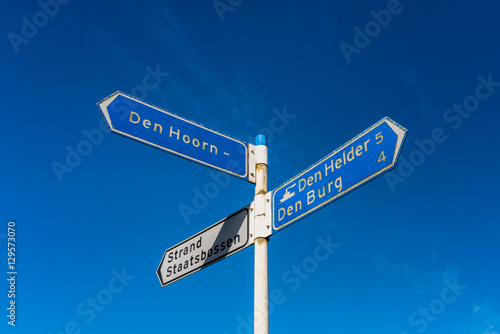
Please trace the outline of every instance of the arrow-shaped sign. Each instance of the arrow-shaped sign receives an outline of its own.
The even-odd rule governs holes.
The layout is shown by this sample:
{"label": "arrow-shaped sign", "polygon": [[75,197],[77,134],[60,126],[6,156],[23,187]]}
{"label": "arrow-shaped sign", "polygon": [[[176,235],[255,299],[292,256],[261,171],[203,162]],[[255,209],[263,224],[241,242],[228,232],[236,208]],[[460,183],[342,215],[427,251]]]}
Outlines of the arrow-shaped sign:
{"label": "arrow-shaped sign", "polygon": [[180,243],[166,250],[157,270],[157,275],[163,287],[208,266],[237,252],[253,244],[254,240],[251,236],[250,232],[251,226],[250,222],[252,217],[249,216],[250,206],[249,205],[230,216],[225,218],[195,235]]}
{"label": "arrow-shaped sign", "polygon": [[120,92],[116,92],[97,104],[106,121],[110,131],[184,158],[218,170],[254,183],[254,175],[251,168],[255,165],[249,162],[249,146],[240,141],[214,131],[162,109],[145,103],[137,99]]}
{"label": "arrow-shaped sign", "polygon": [[273,232],[280,230],[332,202],[389,170],[395,166],[408,130],[386,117],[375,124],[318,162],[285,183],[273,191]]}

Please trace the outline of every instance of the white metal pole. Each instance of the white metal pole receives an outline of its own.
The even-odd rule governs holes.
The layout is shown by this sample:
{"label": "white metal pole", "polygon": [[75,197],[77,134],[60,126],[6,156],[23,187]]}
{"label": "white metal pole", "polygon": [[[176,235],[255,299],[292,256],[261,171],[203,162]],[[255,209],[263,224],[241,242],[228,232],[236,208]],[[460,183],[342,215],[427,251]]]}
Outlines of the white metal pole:
{"label": "white metal pole", "polygon": [[254,334],[269,334],[269,307],[268,284],[268,240],[266,236],[266,230],[270,228],[267,224],[266,215],[267,169],[268,165],[267,140],[263,134],[256,137],[256,169],[255,208],[255,262],[254,285]]}

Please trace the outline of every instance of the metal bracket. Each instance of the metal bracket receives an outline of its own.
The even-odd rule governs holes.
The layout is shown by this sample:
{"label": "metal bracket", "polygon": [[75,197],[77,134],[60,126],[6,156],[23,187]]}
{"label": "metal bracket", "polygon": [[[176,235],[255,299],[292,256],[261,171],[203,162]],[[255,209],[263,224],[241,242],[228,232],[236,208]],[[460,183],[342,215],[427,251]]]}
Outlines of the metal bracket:
{"label": "metal bracket", "polygon": [[248,176],[249,182],[254,183],[255,185],[256,179],[256,146],[252,144],[248,143]]}
{"label": "metal bracket", "polygon": [[255,201],[252,201],[249,205],[249,238],[251,243],[253,244],[255,240]]}
{"label": "metal bracket", "polygon": [[268,192],[267,194],[257,195],[254,202],[252,202],[251,207],[251,212],[253,212],[254,222],[253,239],[260,237],[269,238],[272,234],[272,192]]}

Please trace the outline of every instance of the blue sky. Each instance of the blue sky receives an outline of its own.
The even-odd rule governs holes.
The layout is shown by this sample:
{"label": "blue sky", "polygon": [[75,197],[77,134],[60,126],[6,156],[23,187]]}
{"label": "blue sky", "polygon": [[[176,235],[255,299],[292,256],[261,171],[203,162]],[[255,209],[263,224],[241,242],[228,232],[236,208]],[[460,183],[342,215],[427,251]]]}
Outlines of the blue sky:
{"label": "blue sky", "polygon": [[[499,254],[500,220],[497,206],[500,92],[499,4],[492,1],[456,1],[400,0],[336,2],[218,0],[188,2],[170,1],[93,1],[45,0],[3,3],[0,15],[3,34],[0,69],[3,80],[0,103],[1,172],[0,247],[4,262],[1,284],[2,333],[252,333],[254,246],[163,288],[155,272],[165,250],[251,203],[255,186],[240,179],[227,177],[196,210],[196,214],[184,216],[179,207],[195,207],[196,194],[205,193],[221,173],[109,132],[95,103],[119,90],[247,143],[261,132],[269,137],[269,191],[279,186],[387,115],[409,131],[397,168],[269,238],[270,332],[288,333],[463,333],[496,334],[500,332]],[[7,222],[16,222],[16,327],[9,326],[8,317]]]}

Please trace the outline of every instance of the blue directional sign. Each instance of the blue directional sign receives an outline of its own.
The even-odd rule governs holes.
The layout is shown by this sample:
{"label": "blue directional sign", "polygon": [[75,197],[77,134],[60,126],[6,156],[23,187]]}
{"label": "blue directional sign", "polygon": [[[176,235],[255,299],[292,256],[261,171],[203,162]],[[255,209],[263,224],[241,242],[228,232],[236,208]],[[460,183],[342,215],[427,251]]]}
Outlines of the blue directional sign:
{"label": "blue directional sign", "polygon": [[293,223],[332,202],[389,170],[395,166],[407,133],[406,129],[386,117],[321,160],[273,191],[272,197],[273,209],[273,233]]}
{"label": "blue directional sign", "polygon": [[97,104],[106,121],[110,131],[124,136],[184,158],[221,171],[254,183],[249,177],[248,150],[247,144],[214,131],[162,109],[145,103],[135,98],[126,95],[120,92],[116,92]]}

